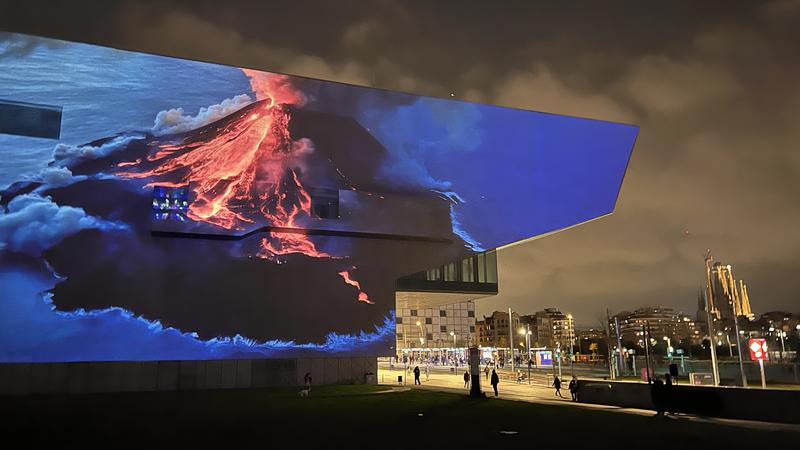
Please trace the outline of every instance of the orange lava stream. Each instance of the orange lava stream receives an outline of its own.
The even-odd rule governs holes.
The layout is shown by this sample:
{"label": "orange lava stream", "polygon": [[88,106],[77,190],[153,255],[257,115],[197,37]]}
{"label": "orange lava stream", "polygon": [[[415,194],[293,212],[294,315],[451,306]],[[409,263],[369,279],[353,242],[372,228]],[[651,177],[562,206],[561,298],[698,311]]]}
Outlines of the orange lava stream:
{"label": "orange lava stream", "polygon": [[[248,224],[260,223],[283,228],[300,228],[298,218],[311,215],[311,198],[301,183],[295,166],[298,158],[302,157],[303,146],[292,140],[288,128],[291,113],[285,108],[266,99],[254,105],[247,115],[200,134],[200,140],[160,145],[147,159],[148,169],[141,164],[123,165],[126,170],[116,174],[122,178],[150,178],[148,186],[188,186],[195,196],[186,215],[193,220],[213,224],[226,229],[241,230]],[[332,257],[327,253],[319,251],[306,234],[272,233],[263,240],[258,256],[267,258],[299,252],[312,257]]]}
{"label": "orange lava stream", "polygon": [[[301,104],[305,102],[303,94],[292,88],[286,77],[244,69],[258,102],[213,124],[175,137],[180,140],[161,143],[145,158],[118,164],[117,177],[148,180],[147,186],[188,187],[194,194],[187,212],[189,218],[231,230],[244,230],[248,225],[263,224],[281,228],[304,228],[297,220],[311,216],[311,199],[298,174],[298,165],[311,147],[310,141],[292,139],[289,131],[290,113],[285,104]],[[280,263],[278,256],[298,253],[317,258],[332,258],[336,257],[317,249],[307,234],[273,232],[262,238],[257,256]],[[358,301],[374,304],[347,270],[340,274],[346,283],[358,288]]]}
{"label": "orange lava stream", "polygon": [[358,300],[370,304],[375,304],[369,298],[367,294],[363,291],[361,289],[360,283],[352,278],[349,271],[342,271],[338,273],[344,280],[344,282],[357,288],[359,293],[358,296]]}

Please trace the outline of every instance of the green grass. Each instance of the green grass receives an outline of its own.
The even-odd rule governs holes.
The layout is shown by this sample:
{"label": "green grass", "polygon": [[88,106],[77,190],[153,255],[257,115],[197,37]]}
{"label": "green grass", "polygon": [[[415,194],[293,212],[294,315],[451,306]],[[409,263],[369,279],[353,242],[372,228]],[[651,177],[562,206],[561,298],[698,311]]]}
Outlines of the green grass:
{"label": "green grass", "polygon": [[[787,449],[800,439],[800,433],[755,430],[721,425],[580,409],[571,407],[496,400],[475,400],[463,395],[418,390],[386,394],[374,394],[388,388],[381,386],[316,386],[309,398],[299,398],[296,388],[280,389],[147,393],[101,394],[0,399],[0,429],[6,441],[13,437],[24,437],[28,443],[91,443],[111,446],[136,445],[142,448],[204,446],[211,443],[248,443],[268,448],[288,440],[284,446],[304,448],[312,444],[331,445],[345,443],[351,448],[387,448],[442,445],[477,445],[513,442],[544,448],[556,445],[586,445],[591,448],[613,447],[613,442],[634,444],[650,449],[712,448],[734,445],[738,448],[760,448],[766,441]],[[501,430],[518,431],[517,435],[502,435]]]}

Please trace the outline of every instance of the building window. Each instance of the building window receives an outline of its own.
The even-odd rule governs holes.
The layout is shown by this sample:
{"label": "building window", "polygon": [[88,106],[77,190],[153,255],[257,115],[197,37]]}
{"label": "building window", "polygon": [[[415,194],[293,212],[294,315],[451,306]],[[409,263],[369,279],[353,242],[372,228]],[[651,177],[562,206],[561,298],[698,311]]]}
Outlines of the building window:
{"label": "building window", "polygon": [[445,317],[447,316],[446,311],[447,310],[440,310],[439,313],[440,317]]}
{"label": "building window", "polygon": [[403,333],[397,333],[396,336],[398,340],[402,340],[403,338]]}
{"label": "building window", "polygon": [[433,340],[433,335],[430,333],[426,333],[426,340],[431,341]]}
{"label": "building window", "polygon": [[447,326],[440,326],[440,332],[446,332],[447,330]]}
{"label": "building window", "polygon": [[410,315],[413,316],[417,316],[417,310],[413,309],[411,310],[410,311]]}
{"label": "building window", "polygon": [[462,282],[475,282],[474,267],[474,261],[472,257],[462,260]]}
{"label": "building window", "polygon": [[396,323],[398,324],[402,324],[403,322],[402,317],[397,317],[396,319]]}
{"label": "building window", "polygon": [[467,317],[475,317],[474,311],[472,310],[468,310],[467,313]]}
{"label": "building window", "polygon": [[428,324],[432,324],[432,318],[428,317],[425,318],[425,323]]}
{"label": "building window", "polygon": [[338,189],[310,188],[309,193],[311,197],[311,214],[313,217],[325,219],[339,219],[339,193]]}
{"label": "building window", "polygon": [[471,326],[469,327],[470,333],[474,333],[475,331],[475,326]]}

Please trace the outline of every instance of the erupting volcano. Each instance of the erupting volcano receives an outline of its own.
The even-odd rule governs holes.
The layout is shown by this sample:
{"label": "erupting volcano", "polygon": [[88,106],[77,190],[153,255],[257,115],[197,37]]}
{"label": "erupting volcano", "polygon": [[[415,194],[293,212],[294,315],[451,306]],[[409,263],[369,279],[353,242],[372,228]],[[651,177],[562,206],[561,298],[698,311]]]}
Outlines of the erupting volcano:
{"label": "erupting volcano", "polygon": [[[305,157],[313,151],[313,143],[308,139],[293,140],[289,130],[292,109],[287,105],[301,105],[305,100],[301,92],[293,89],[282,76],[244,70],[258,100],[224,119],[192,132],[164,137],[154,142],[146,158],[119,164],[116,175],[123,178],[148,180],[147,186],[188,187],[194,195],[187,212],[188,218],[229,230],[242,230],[254,224],[293,230],[298,232],[272,232],[262,238],[256,256],[280,263],[279,256],[297,253],[316,258],[334,258],[331,254],[318,249],[308,235],[301,233],[305,227],[298,220],[311,220],[311,197],[301,181]],[[347,279],[345,281],[359,288],[359,301],[371,303],[361,288]]]}

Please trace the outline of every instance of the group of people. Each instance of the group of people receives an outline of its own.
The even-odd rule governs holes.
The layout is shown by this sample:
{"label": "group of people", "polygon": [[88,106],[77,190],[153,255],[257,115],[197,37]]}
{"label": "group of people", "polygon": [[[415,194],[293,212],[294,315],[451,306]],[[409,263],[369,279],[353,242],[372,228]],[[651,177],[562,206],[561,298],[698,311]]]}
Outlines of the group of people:
{"label": "group of people", "polygon": [[656,416],[663,416],[666,414],[674,414],[673,389],[672,377],[670,373],[665,373],[663,381],[660,377],[655,377],[651,385],[651,398],[656,411]]}
{"label": "group of people", "polygon": [[[573,376],[568,385],[568,389],[570,392],[572,401],[576,402],[578,401],[577,396],[578,388],[577,377]],[[553,382],[551,386],[555,388],[555,395],[561,398],[564,398],[561,392],[561,387],[562,383],[558,376],[554,376]]]}
{"label": "group of people", "polygon": [[[494,368],[491,369],[491,377],[490,374],[490,366],[487,364],[484,368],[485,377],[490,383],[493,389],[495,397],[499,395],[498,389],[499,381],[499,376]],[[577,402],[577,396],[578,388],[577,377],[573,376],[568,385],[568,389],[571,395],[571,400]],[[555,395],[561,398],[564,398],[561,392],[562,381],[556,375],[551,386],[555,388]],[[422,372],[418,365],[413,368],[414,380],[414,385],[422,385],[420,377]],[[464,388],[468,388],[470,383],[470,374],[466,370],[463,375],[464,384]],[[429,378],[430,374],[430,367],[425,365],[426,382]],[[521,372],[518,372],[517,378],[518,384],[521,380]],[[671,385],[671,382],[667,382]]]}

